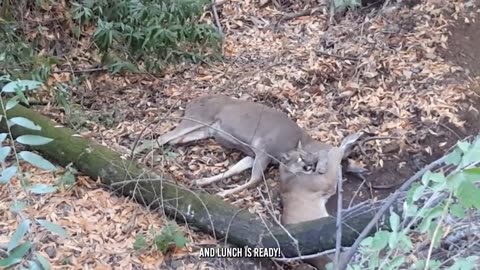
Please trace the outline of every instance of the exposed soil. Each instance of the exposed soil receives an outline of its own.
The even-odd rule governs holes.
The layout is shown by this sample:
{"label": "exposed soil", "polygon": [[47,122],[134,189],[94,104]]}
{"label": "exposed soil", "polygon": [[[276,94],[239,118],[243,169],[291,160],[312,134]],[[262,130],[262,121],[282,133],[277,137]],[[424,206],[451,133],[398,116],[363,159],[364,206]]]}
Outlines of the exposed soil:
{"label": "exposed soil", "polygon": [[[387,196],[417,171],[433,161],[443,156],[448,149],[455,145],[457,141],[470,136],[476,136],[480,131],[479,117],[480,99],[478,95],[474,95],[457,104],[461,120],[465,121],[464,128],[459,128],[447,123],[442,123],[436,126],[422,139],[415,142],[430,150],[416,152],[406,151],[402,153],[387,153],[383,156],[387,159],[383,167],[375,169],[370,175],[365,176],[366,182],[371,183],[372,189],[366,185],[357,192],[370,194],[371,197],[383,198]],[[447,61],[463,68],[464,72],[456,72],[452,79],[460,84],[471,79],[470,87],[476,93],[480,93],[480,60],[480,21],[470,12],[471,16],[457,20],[455,24],[449,28],[449,39],[447,48],[439,48],[441,57]],[[350,183],[345,186],[345,195],[347,200],[351,198],[353,193],[357,191],[362,181],[351,175],[347,177]],[[329,209],[336,209],[336,196],[329,199]],[[404,167],[398,168],[399,163],[405,163]],[[361,194],[357,201],[365,199]],[[392,149],[399,149],[395,145]],[[417,125],[423,125],[420,121]]]}
{"label": "exposed soil", "polygon": [[480,76],[480,62],[477,60],[480,59],[480,33],[478,17],[475,17],[476,10],[471,8],[471,11],[464,17],[457,20],[454,26],[449,29],[450,35],[448,49],[439,48],[442,54],[445,59],[452,62],[465,69],[465,74],[474,77]]}
{"label": "exposed soil", "polygon": [[[144,126],[137,123],[142,119],[148,126],[158,115],[179,117],[182,111],[189,99],[206,94],[222,93],[233,96],[248,95],[251,99],[290,113],[290,116],[318,138],[338,142],[339,135],[359,129],[374,126],[375,135],[392,135],[403,129],[406,139],[383,141],[370,145],[365,156],[358,147],[353,154],[352,159],[362,160],[371,172],[361,179],[353,175],[346,175],[343,198],[345,207],[370,198],[380,199],[387,196],[417,171],[432,161],[442,156],[459,140],[479,133],[478,117],[479,99],[472,94],[454,103],[447,98],[443,104],[452,105],[456,119],[451,115],[442,116],[442,110],[432,113],[430,108],[440,104],[422,104],[424,92],[431,91],[431,99],[440,100],[444,95],[453,95],[452,86],[467,91],[466,81],[470,75],[480,74],[480,46],[480,23],[470,18],[469,25],[459,21],[449,28],[450,35],[446,48],[432,46],[442,59],[436,58],[430,50],[415,52],[417,60],[405,60],[401,77],[395,77],[394,60],[383,60],[390,55],[387,47],[403,50],[402,46],[396,47],[400,42],[421,44],[411,41],[424,36],[414,34],[417,28],[429,34],[428,24],[422,26],[423,19],[414,19],[413,11],[405,11],[393,16],[383,31],[393,31],[395,35],[378,37],[377,42],[386,42],[372,47],[373,52],[380,46],[379,52],[371,56],[381,68],[377,70],[384,76],[393,78],[371,81],[369,76],[377,76],[366,69],[361,78],[363,83],[359,89],[349,88],[345,93],[353,89],[354,94],[345,98],[336,87],[337,83],[347,81],[358,72],[357,68],[336,54],[347,54],[351,46],[349,42],[366,46],[349,53],[360,54],[368,49],[370,40],[356,40],[348,31],[333,38],[328,34],[320,35],[319,41],[313,39],[309,40],[316,46],[331,48],[333,40],[339,44],[335,55],[313,60],[294,39],[307,38],[300,34],[294,38],[283,40],[288,44],[271,49],[263,47],[269,45],[268,34],[257,46],[249,44],[246,30],[231,33],[230,39],[244,44],[244,51],[233,53],[218,70],[198,67],[182,72],[178,72],[159,81],[146,78],[132,78],[129,84],[136,86],[111,89],[111,81],[98,80],[95,88],[85,100],[84,104],[89,110],[98,112],[113,111],[115,107],[124,112],[113,123],[125,123],[117,127],[116,135],[120,145],[113,143],[108,144],[127,151]],[[217,174],[238,161],[242,156],[237,152],[223,149],[211,141],[172,147],[171,151],[177,157],[165,159],[156,153],[161,159],[148,161],[151,165],[165,169],[187,186],[195,178]],[[380,108],[360,106],[350,109],[356,96],[365,95],[374,100],[379,91],[361,92],[365,89],[373,89],[382,82],[389,95],[405,90],[412,84],[415,94],[396,101],[411,104],[401,108],[408,115],[406,123],[395,120],[388,108]],[[226,199],[234,204],[268,216],[265,204],[268,195],[266,187],[262,185],[260,193],[253,189]],[[464,69],[439,71],[428,80],[409,72],[409,66],[424,61],[429,63],[434,62],[430,68],[438,67],[443,60],[452,66],[458,66]],[[281,209],[275,195],[278,190],[278,171],[271,167],[265,177],[273,195],[272,206],[277,217]],[[249,178],[249,171],[203,189],[213,193],[240,183]],[[159,126],[148,130],[154,137],[166,132],[177,124],[177,120],[161,119]],[[286,36],[308,31],[304,27],[293,25]],[[350,120],[359,115],[366,123],[348,125],[343,119]],[[329,199],[328,208],[335,215],[337,197]],[[324,61],[322,65],[309,69],[300,65]],[[465,121],[463,127],[456,126],[454,121]],[[339,26],[338,31],[355,26]],[[328,125],[329,121],[342,123],[338,125]],[[411,59],[402,53],[398,58]],[[305,41],[302,45],[306,47],[313,45]],[[321,96],[318,102],[308,100]],[[297,49],[301,51],[296,56],[292,52]],[[328,110],[337,111],[334,116]],[[313,22],[309,27],[316,29]],[[360,99],[359,103],[369,101]],[[335,65],[342,66],[336,70]]]}
{"label": "exposed soil", "polygon": [[[335,24],[329,25],[329,14],[320,12],[279,23],[281,16],[302,10],[296,0],[287,8],[268,6],[260,9],[253,1],[229,0],[218,7],[225,36],[225,61],[199,65],[187,64],[166,70],[161,78],[148,74],[113,76],[106,74],[89,74],[85,83],[73,87],[75,102],[82,105],[81,112],[68,116],[49,111],[58,122],[77,128],[78,132],[128,155],[135,140],[142,134],[142,140],[161,135],[176,126],[185,104],[191,99],[203,95],[220,93],[236,97],[243,95],[287,113],[314,138],[337,145],[344,136],[359,130],[367,130],[371,136],[392,136],[401,138],[371,141],[354,151],[351,158],[362,163],[370,172],[361,179],[353,175],[346,175],[343,198],[345,206],[371,198],[384,198],[422,167],[443,155],[459,140],[479,133],[480,80],[474,76],[480,76],[480,24],[474,17],[475,9],[460,14],[453,11],[464,7],[461,1],[440,0],[406,1],[407,7],[390,6],[383,10],[371,8],[347,13]],[[58,256],[52,257],[52,263],[61,268],[67,258],[74,258],[72,268],[110,269],[101,267],[116,262],[121,269],[161,269],[237,269],[240,260],[206,260],[200,263],[195,252],[206,242],[211,245],[222,244],[221,240],[193,231],[186,225],[181,226],[192,240],[183,252],[169,259],[156,252],[137,254],[131,250],[136,234],[164,226],[166,218],[157,213],[148,213],[146,207],[137,213],[138,205],[99,189],[88,179],[77,179],[77,184],[72,191],[56,194],[48,202],[48,206],[36,206],[42,216],[54,216],[75,236],[68,242],[54,243]],[[171,148],[163,154],[158,151],[143,161],[156,169],[165,171],[187,187],[193,179],[219,173],[241,158],[240,153],[223,149],[211,140]],[[272,166],[266,174],[267,185],[260,185],[261,193],[253,188],[226,199],[232,203],[268,218],[280,216],[281,208],[275,195],[278,190],[278,170]],[[237,185],[249,177],[250,172],[245,173],[203,189],[212,193]],[[87,40],[78,50],[87,63],[71,63],[62,70],[80,69],[98,64],[88,57],[91,43]],[[69,82],[70,72],[64,72],[55,80]],[[334,215],[337,197],[329,200],[329,210]],[[63,204],[75,205],[75,212],[65,213]],[[453,26],[443,17],[460,17]],[[128,233],[119,232],[122,222],[127,224]],[[98,252],[96,242],[101,244],[107,252]],[[447,25],[450,33],[448,42],[444,40]],[[7,231],[11,234],[15,229],[13,221]],[[0,237],[0,243],[8,240]],[[111,235],[104,232],[117,232]]]}
{"label": "exposed soil", "polygon": [[[130,87],[111,88],[111,80],[98,79],[94,90],[84,97],[84,105],[92,112],[103,112],[122,111],[113,122],[117,127],[115,143],[108,144],[127,152],[145,125],[158,122],[157,115],[178,117],[182,115],[182,110],[189,99],[206,94],[220,93],[233,96],[246,95],[255,102],[260,102],[288,113],[310,133],[325,140],[338,142],[339,133],[345,134],[359,128],[356,124],[349,125],[342,121],[361,115],[367,121],[358,125],[367,129],[374,125],[375,135],[390,136],[403,129],[407,131],[406,140],[388,140],[369,145],[366,156],[356,147],[351,159],[364,161],[365,167],[372,172],[361,177],[347,174],[343,195],[345,207],[367,199],[386,197],[417,171],[432,161],[442,156],[459,140],[478,133],[480,127],[477,123],[479,99],[472,95],[455,103],[446,103],[456,108],[455,120],[452,115],[442,116],[441,110],[430,115],[430,108],[439,104],[422,104],[423,93],[435,87],[438,91],[431,91],[433,99],[443,99],[442,95],[452,95],[452,88],[465,89],[467,74],[480,74],[480,50],[480,46],[474,46],[480,40],[480,23],[470,18],[470,25],[459,22],[448,28],[451,34],[445,49],[433,46],[443,60],[430,55],[432,51],[417,52],[418,60],[404,63],[403,76],[373,82],[369,80],[370,73],[366,69],[362,87],[372,88],[381,83],[387,86],[384,90],[391,95],[408,88],[410,84],[415,84],[413,97],[405,97],[396,101],[412,105],[400,108],[411,114],[406,124],[395,120],[388,108],[364,107],[349,109],[356,94],[363,94],[375,100],[377,93],[353,88],[355,95],[345,98],[334,85],[340,81],[349,81],[357,72],[355,65],[346,64],[337,70],[329,65],[342,65],[346,60],[335,54],[314,60],[308,59],[311,55],[299,53],[289,61],[288,57],[295,50],[305,51],[291,38],[284,41],[289,45],[268,50],[268,34],[257,46],[247,43],[246,31],[232,32],[231,39],[244,44],[244,51],[233,53],[218,70],[199,67],[175,73],[160,80],[134,77],[127,79]],[[242,158],[240,153],[223,149],[211,140],[173,147],[169,152],[177,155],[166,159],[156,152],[157,160],[148,159],[147,163],[165,169],[187,186],[194,179],[219,173]],[[393,16],[383,31],[391,31],[397,34],[378,37],[377,42],[386,44],[373,46],[371,55],[379,62],[390,55],[388,50],[373,53],[379,47],[388,46],[402,50],[397,44],[414,36],[411,42],[419,47],[415,31],[429,31],[428,25],[423,28],[423,19],[418,19],[410,13],[421,12],[413,7],[394,15],[387,13],[381,16]],[[352,55],[369,49],[368,40],[355,40],[355,31],[340,33],[320,35],[320,40],[312,39],[314,46],[332,47],[332,42],[339,42],[337,54],[344,50],[346,55],[352,44],[367,42],[365,47],[353,50]],[[269,199],[266,186],[262,185],[260,193],[253,189],[226,199],[234,204],[266,215],[265,198]],[[409,65],[415,65],[417,61],[436,62],[430,68],[435,68],[444,60],[450,65],[465,68],[451,71],[437,71],[442,75],[425,80],[414,74],[410,74]],[[265,176],[272,195],[272,203],[276,216],[281,212],[276,194],[278,190],[278,171],[271,166]],[[250,171],[202,189],[213,193],[240,183],[249,177]],[[177,120],[163,119],[153,128],[146,129],[155,137],[166,132],[178,124]],[[308,68],[300,66],[308,62],[322,61],[327,69]],[[386,77],[393,76],[395,69],[387,64],[378,71]],[[328,207],[331,214],[335,214],[337,197],[329,199]],[[293,24],[292,35],[306,30]],[[338,32],[353,26],[345,22],[346,26],[338,26]],[[317,95],[323,97],[316,102],[308,100]],[[455,121],[465,121],[463,127],[455,126]],[[328,125],[328,121],[339,121],[340,125]],[[312,110],[322,117],[311,117]],[[327,110],[337,111],[337,115],[333,116]],[[288,72],[299,72],[289,78]],[[312,46],[305,40],[304,47]],[[396,123],[403,126],[392,128]],[[409,58],[402,54],[399,58]],[[299,34],[300,38],[310,39]]]}

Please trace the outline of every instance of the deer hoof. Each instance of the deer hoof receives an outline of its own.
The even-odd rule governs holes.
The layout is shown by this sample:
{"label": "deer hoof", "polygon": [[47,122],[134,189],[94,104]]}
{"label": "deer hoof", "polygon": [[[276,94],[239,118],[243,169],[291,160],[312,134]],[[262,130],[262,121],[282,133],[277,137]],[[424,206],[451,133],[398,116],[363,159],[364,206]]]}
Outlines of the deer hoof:
{"label": "deer hoof", "polygon": [[204,179],[197,179],[199,180],[194,180],[193,183],[193,185],[198,186],[200,187],[205,185],[209,183],[205,183]]}
{"label": "deer hoof", "polygon": [[226,196],[230,195],[230,191],[229,193],[227,190],[223,190],[225,191],[222,191],[215,194],[223,198],[228,197]]}

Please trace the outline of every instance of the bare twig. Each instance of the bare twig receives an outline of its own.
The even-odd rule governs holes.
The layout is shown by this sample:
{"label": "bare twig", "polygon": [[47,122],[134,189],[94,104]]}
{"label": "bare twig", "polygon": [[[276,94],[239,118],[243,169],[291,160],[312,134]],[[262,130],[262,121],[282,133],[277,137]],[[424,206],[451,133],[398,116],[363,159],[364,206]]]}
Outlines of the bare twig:
{"label": "bare twig", "polygon": [[424,174],[438,165],[444,162],[447,156],[443,156],[425,167],[421,170],[416,173],[411,177],[394,193],[388,198],[373,218],[369,223],[363,230],[349,250],[346,254],[344,258],[340,263],[337,269],[343,270],[346,269],[348,264],[364,238],[369,234],[371,230],[380,219],[394,202],[399,198],[403,191],[406,191],[414,181],[418,180]]}
{"label": "bare twig", "polygon": [[[232,225],[233,221],[235,218],[240,212],[245,210],[246,209],[244,209],[239,208],[241,209],[237,210],[231,218],[228,224],[227,230],[225,234],[224,244],[227,245],[228,243],[228,237],[231,225]],[[266,224],[265,222],[264,224]],[[213,230],[213,227],[212,228]]]}
{"label": "bare twig", "polygon": [[69,69],[71,70],[60,70],[52,71],[55,73],[70,73],[77,74],[84,73],[88,73],[103,72],[108,71],[108,69],[104,67],[100,67],[96,68],[91,68],[75,70]]}
{"label": "bare twig", "polygon": [[462,137],[452,129],[446,125],[442,123],[438,123],[439,125],[440,126],[448,130],[449,131],[459,139],[457,140],[462,140]]}
{"label": "bare twig", "polygon": [[363,145],[365,143],[369,141],[376,140],[386,140],[388,139],[393,140],[397,140],[401,139],[400,137],[386,136],[377,136],[373,137],[370,137],[363,140],[359,142],[359,143]]}
{"label": "bare twig", "polygon": [[343,189],[342,185],[343,179],[342,172],[342,168],[340,165],[337,170],[337,174],[338,178],[337,183],[338,194],[337,201],[337,210],[336,231],[336,238],[335,257],[335,261],[334,259],[336,269],[338,269],[338,267],[340,259],[341,243],[342,239],[342,211],[343,207],[342,203],[343,197]]}
{"label": "bare twig", "polygon": [[[298,244],[298,240],[291,235],[291,234],[276,217],[274,213],[270,207],[268,207],[268,204],[260,189],[261,188],[256,187],[259,193],[263,200],[267,210],[270,214],[275,222],[287,235],[292,241],[296,248],[297,254],[301,255],[301,252]],[[263,215],[258,215],[267,228],[267,230],[274,240],[279,248],[281,247],[279,242],[278,240],[268,226],[262,216]]]}
{"label": "bare twig", "polygon": [[384,185],[371,185],[371,188],[377,190],[388,190],[398,186],[402,184],[403,183],[402,181],[398,181],[398,182],[390,184]]}
{"label": "bare twig", "polygon": [[434,242],[441,226],[448,213],[450,203],[451,203],[453,192],[450,192],[449,195],[447,202],[443,210],[443,212],[440,218],[432,236],[432,240],[430,244],[426,260],[425,266],[425,270],[429,269],[429,267],[434,246]]}
{"label": "bare twig", "polygon": [[332,25],[333,25],[334,21],[335,9],[335,5],[334,0],[329,0],[330,5],[330,9],[329,24]]}
{"label": "bare twig", "polygon": [[362,183],[358,186],[353,195],[348,206],[348,208],[352,207],[354,201],[358,195],[360,191],[367,181],[363,175],[359,174],[356,175],[362,180]]}
{"label": "bare twig", "polygon": [[223,36],[223,29],[220,21],[219,18],[217,10],[216,0],[213,0],[212,2],[211,9],[214,16],[215,22],[216,25],[219,33]]}
{"label": "bare twig", "polygon": [[209,3],[208,8],[212,8],[213,6],[218,7],[229,1],[230,0],[221,0],[219,1],[212,1],[214,2],[210,4]]}
{"label": "bare twig", "polygon": [[280,22],[291,20],[300,17],[304,16],[308,16],[312,15],[321,10],[320,7],[325,6],[325,4],[322,4],[317,6],[314,8],[309,8],[299,12],[287,14],[280,18],[279,22]]}
{"label": "bare twig", "polygon": [[[139,142],[143,135],[143,134],[149,126],[150,125],[146,125],[141,131],[141,133],[137,137],[132,148],[130,155],[130,160],[133,160],[135,154],[135,150],[138,145]],[[171,113],[173,109],[180,101],[180,99],[177,99],[173,105],[171,106],[167,112],[167,115],[171,115]],[[154,130],[155,129],[158,127],[159,123],[158,123],[154,126]]]}
{"label": "bare twig", "polygon": [[367,153],[366,153],[364,148],[363,147],[366,142],[374,140],[385,140],[389,139],[394,140],[394,139],[398,140],[402,138],[398,137],[382,136],[381,136],[377,136],[373,137],[367,138],[359,142],[358,141],[358,146],[361,152],[364,156],[367,156]]}
{"label": "bare twig", "polygon": [[318,55],[316,56],[322,55],[337,58],[343,60],[347,60],[358,61],[358,58],[345,56],[341,56],[336,54],[333,54],[318,50],[317,50],[314,52]]}
{"label": "bare twig", "polygon": [[224,70],[223,75],[221,76],[229,78],[229,76],[227,76],[227,74],[232,66],[239,60],[237,59],[240,59],[245,52],[245,50],[242,50],[232,61],[228,63],[228,64]]}
{"label": "bare twig", "polygon": [[[256,187],[259,193],[263,200],[267,210],[276,224],[283,230],[292,241],[297,251],[297,254],[301,255],[300,247],[299,246],[298,241],[285,227],[276,217],[274,213],[270,207],[268,207],[268,204],[261,191],[260,188]],[[279,247],[280,247],[280,245],[277,238],[275,238],[273,234],[267,225],[267,229],[274,239]],[[264,222],[263,219],[262,217],[262,221]]]}
{"label": "bare twig", "polygon": [[[336,249],[329,249],[331,250],[326,250],[315,254],[305,255],[297,257],[283,258],[272,258],[273,260],[283,262],[295,262],[293,261],[303,260],[314,259],[318,257],[331,254],[336,252]],[[345,250],[349,250],[347,249],[342,249]]]}

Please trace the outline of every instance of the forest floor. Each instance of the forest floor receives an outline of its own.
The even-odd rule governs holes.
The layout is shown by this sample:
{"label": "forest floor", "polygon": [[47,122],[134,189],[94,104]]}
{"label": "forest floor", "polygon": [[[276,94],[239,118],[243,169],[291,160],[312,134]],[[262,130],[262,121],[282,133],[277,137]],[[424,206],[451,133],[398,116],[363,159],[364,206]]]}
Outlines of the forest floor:
{"label": "forest floor", "polygon": [[[271,5],[259,8],[253,1],[231,0],[217,6],[224,35],[224,62],[179,65],[166,70],[162,77],[149,74],[114,76],[102,73],[92,73],[74,91],[75,102],[81,105],[81,110],[67,119],[52,108],[45,108],[43,112],[62,123],[76,126],[81,133],[128,156],[136,139],[143,133],[142,140],[161,135],[176,126],[186,104],[195,97],[219,93],[235,97],[245,96],[249,99],[274,107],[286,113],[316,139],[336,145],[348,134],[362,130],[373,136],[385,138],[367,142],[354,150],[351,158],[371,172],[362,179],[347,174],[344,186],[344,205],[348,206],[367,199],[380,199],[386,197],[407,178],[430,162],[445,154],[458,140],[478,134],[480,99],[480,24],[477,7],[467,5],[463,1],[427,0],[413,6],[398,5],[381,8],[363,8],[347,13],[332,25],[326,12],[289,19],[283,16],[300,11],[301,7],[288,3],[278,9]],[[56,266],[63,269],[180,269],[209,269],[214,268],[239,269],[240,260],[197,260],[199,246],[222,243],[184,225],[180,226],[190,240],[186,248],[167,256],[154,252],[133,252],[133,243],[137,233],[161,229],[168,220],[160,213],[152,213],[128,199],[115,196],[88,178],[78,177],[75,187],[39,201],[32,215],[47,216],[61,224],[75,237],[39,247]],[[240,152],[226,150],[209,140],[197,143],[172,147],[166,155],[156,151],[141,161],[150,166],[167,171],[179,182],[189,186],[194,179],[215,174],[225,170],[241,158]],[[266,177],[266,184],[226,198],[230,202],[271,219],[270,208],[278,220],[281,211],[278,198],[277,168],[271,167]],[[246,173],[203,189],[213,193],[238,185],[248,177]],[[12,233],[16,224],[14,219],[0,224]],[[7,205],[8,201],[0,188],[0,206]],[[56,80],[70,80],[69,73],[57,75]],[[334,210],[336,198],[331,199],[329,208]],[[37,181],[54,181],[45,175]],[[9,238],[0,234],[0,244]],[[12,218],[6,211],[1,220]],[[74,69],[82,67],[71,62]],[[250,270],[249,262],[241,260]]]}

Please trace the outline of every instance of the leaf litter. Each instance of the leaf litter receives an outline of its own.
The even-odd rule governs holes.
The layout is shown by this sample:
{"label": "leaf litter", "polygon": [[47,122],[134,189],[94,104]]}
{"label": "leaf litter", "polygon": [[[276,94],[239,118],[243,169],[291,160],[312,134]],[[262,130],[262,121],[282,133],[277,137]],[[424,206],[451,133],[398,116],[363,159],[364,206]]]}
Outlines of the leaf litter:
{"label": "leaf litter", "polygon": [[[317,13],[279,22],[279,18],[288,13],[301,11],[301,5],[284,3],[281,10],[270,5],[260,8],[252,1],[229,0],[217,7],[226,38],[224,44],[225,61],[200,65],[183,64],[167,68],[161,78],[150,74],[126,75],[122,77],[100,73],[91,75],[74,89],[74,97],[84,110],[81,133],[128,156],[135,141],[144,129],[142,140],[161,135],[176,126],[188,101],[196,97],[215,93],[250,99],[276,108],[286,113],[316,139],[338,145],[343,137],[361,129],[373,136],[400,137],[396,140],[390,139],[366,142],[363,146],[364,153],[354,152],[354,159],[374,171],[381,168],[392,156],[399,157],[404,153],[432,152],[431,147],[446,151],[451,144],[425,145],[423,141],[428,134],[438,133],[440,125],[449,124],[461,130],[465,123],[460,114],[459,105],[473,95],[466,82],[454,79],[464,70],[441,59],[438,48],[448,48],[448,29],[454,22],[451,18],[461,17],[465,8],[462,1],[428,0],[410,8],[403,6],[390,6],[379,11],[367,9],[348,13],[334,25],[329,25],[328,13]],[[133,246],[136,235],[153,229],[160,232],[168,220],[160,213],[150,211],[126,198],[119,197],[103,189],[95,182],[83,176],[78,176],[74,187],[36,198],[27,212],[28,217],[43,218],[63,226],[72,237],[65,240],[54,235],[47,237],[55,241],[44,241],[40,227],[33,227],[40,252],[57,268],[130,269],[157,269],[168,259],[158,252],[134,253]],[[193,145],[173,147],[162,156],[158,151],[144,159],[147,164],[168,172],[178,181],[188,186],[193,179],[223,172],[242,157],[239,153],[225,150],[210,140]],[[278,218],[280,210],[276,192],[278,172],[271,168],[265,175],[268,185],[246,191],[225,200],[268,218],[272,212]],[[193,269],[197,263],[204,270],[211,264],[186,260],[187,254],[202,245],[219,243],[208,235],[192,232],[182,224],[182,229],[191,240],[185,249],[175,251],[176,257],[186,262],[176,269]],[[7,243],[18,222],[8,209],[11,202],[6,187],[0,186],[1,208],[0,243]],[[89,40],[82,40],[70,53],[79,60],[70,64],[79,69],[97,64],[98,56],[89,52]],[[248,177],[246,173],[205,189],[211,193],[236,185]],[[29,172],[34,183],[54,183],[52,174],[42,173],[26,165],[25,170]],[[69,82],[70,72],[57,72],[48,83]],[[44,113],[63,123],[66,117],[48,106]],[[17,199],[26,198],[18,182],[14,181]],[[365,191],[359,196],[365,199],[372,195]]]}

